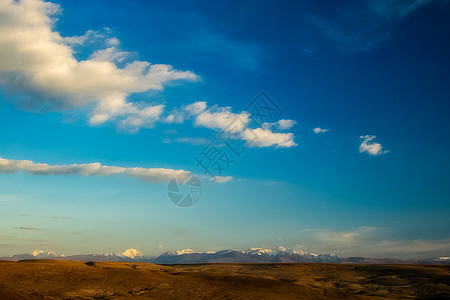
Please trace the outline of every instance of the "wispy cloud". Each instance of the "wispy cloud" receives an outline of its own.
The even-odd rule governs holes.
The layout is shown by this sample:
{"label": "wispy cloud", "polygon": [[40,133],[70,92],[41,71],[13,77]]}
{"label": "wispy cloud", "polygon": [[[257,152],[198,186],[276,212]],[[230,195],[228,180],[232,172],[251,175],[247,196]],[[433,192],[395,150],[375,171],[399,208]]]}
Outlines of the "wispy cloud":
{"label": "wispy cloud", "polygon": [[178,134],[178,131],[173,129],[167,129],[169,130],[165,130],[164,133],[166,135],[174,135]]}
{"label": "wispy cloud", "polygon": [[316,231],[328,231],[329,229],[311,228],[306,228],[308,229],[304,229],[303,232]]}
{"label": "wispy cloud", "polygon": [[[331,3],[327,9],[322,9],[318,12],[306,11],[303,14],[303,20],[321,33],[321,35],[334,42],[337,47],[345,54],[351,54],[370,50],[375,48],[382,42],[393,35],[393,30],[396,24],[419,8],[436,0],[414,0],[410,1],[396,0],[381,0],[377,1],[365,0],[353,0],[351,1]],[[305,46],[306,50],[310,48]]]}
{"label": "wispy cloud", "polygon": [[229,27],[212,19],[209,19],[201,15],[185,10],[178,12],[174,9],[168,11],[160,8],[156,8],[157,11],[150,17],[156,26],[162,26],[161,31],[168,32],[177,39],[171,39],[170,44],[182,49],[188,54],[191,59],[211,65],[226,67],[232,67],[240,70],[249,71],[254,71],[258,69],[263,58],[263,50],[258,43],[252,41],[248,38],[245,39],[239,38],[231,33],[236,29]]}
{"label": "wispy cloud", "polygon": [[14,227],[14,229],[25,230],[37,230],[37,228],[24,226],[19,226],[21,227]]}
{"label": "wispy cloud", "polygon": [[47,216],[46,218],[52,219],[67,220],[71,220],[72,218],[64,216]]}
{"label": "wispy cloud", "polygon": [[203,145],[207,145],[211,143],[211,140],[203,138],[193,137],[182,137],[173,139],[167,138],[163,139],[163,142],[166,143],[180,143],[192,145],[196,146]]}
{"label": "wispy cloud", "polygon": [[210,180],[217,183],[226,183],[232,180],[234,178],[231,176],[213,176],[215,177],[211,177]]}
{"label": "wispy cloud", "polygon": [[428,240],[423,239],[403,240],[395,240],[387,239],[386,234],[389,229],[377,227],[362,226],[351,230],[345,231],[341,231],[325,229],[314,229],[304,230],[301,237],[307,247],[314,251],[325,252],[333,251],[342,255],[347,256],[384,257],[411,258],[430,258],[445,255],[450,252],[450,239]]}
{"label": "wispy cloud", "polygon": [[377,136],[370,135],[366,135],[359,138],[363,140],[359,147],[359,152],[362,153],[364,152],[369,154],[370,155],[376,156],[388,153],[391,151],[389,150],[383,150],[383,148],[381,144],[373,141],[376,137]]}
{"label": "wispy cloud", "polygon": [[197,60],[205,61],[209,63],[218,64],[223,64],[225,61],[230,62],[235,66],[249,71],[253,71],[257,69],[259,65],[261,50],[256,44],[245,41],[238,41],[230,39],[228,36],[222,33],[213,31],[210,29],[203,28],[202,30],[192,34],[189,41],[186,45],[195,51],[203,53],[207,55],[200,55],[196,56]]}
{"label": "wispy cloud", "polygon": [[19,194],[0,194],[0,202],[20,201],[21,200],[25,197],[24,196]]}

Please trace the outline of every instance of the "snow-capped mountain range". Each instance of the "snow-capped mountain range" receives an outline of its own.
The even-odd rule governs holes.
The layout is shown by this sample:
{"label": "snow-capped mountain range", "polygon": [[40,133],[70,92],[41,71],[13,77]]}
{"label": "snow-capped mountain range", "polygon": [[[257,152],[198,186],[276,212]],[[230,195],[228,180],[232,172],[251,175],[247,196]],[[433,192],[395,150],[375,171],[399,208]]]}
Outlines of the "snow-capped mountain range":
{"label": "snow-capped mountain range", "polygon": [[136,259],[140,259],[144,257],[143,253],[142,253],[135,249],[128,249],[122,253],[119,254],[125,257],[129,257],[128,258],[136,260]]}
{"label": "snow-capped mountain range", "polygon": [[22,254],[14,255],[7,257],[0,257],[0,260],[12,260],[17,261],[27,259],[56,259],[65,260],[86,261],[90,260],[95,261],[123,261],[150,262],[155,259],[155,257],[147,256],[135,249],[128,249],[121,253],[117,252],[100,254],[86,254],[66,256],[62,254],[57,254],[55,251],[41,250],[38,249],[29,254]]}
{"label": "snow-capped mountain range", "polygon": [[397,264],[401,263],[416,264],[450,264],[450,257],[446,256],[423,260],[402,260],[391,258],[372,258],[354,257],[344,258],[334,253],[328,254],[315,254],[296,249],[289,249],[280,246],[274,249],[262,248],[253,248],[243,251],[229,249],[227,250],[201,252],[190,249],[185,249],[177,251],[168,251],[156,257],[152,256],[147,256],[135,249],[128,249],[121,253],[115,252],[111,253],[75,255],[67,256],[58,254],[53,251],[41,250],[36,250],[29,254],[25,254],[13,255],[9,257],[0,257],[0,260],[12,260],[17,261],[27,259],[53,259],[83,261],[105,261],[128,262],[146,262],[160,264],[179,264],[202,263],[356,263],[373,264],[377,263],[388,264]]}
{"label": "snow-capped mountain range", "polygon": [[43,259],[47,259],[56,258],[60,256],[53,251],[41,250],[36,250],[32,252],[31,255],[37,258]]}
{"label": "snow-capped mountain range", "polygon": [[200,252],[190,249],[186,249],[179,251],[169,251],[162,254],[153,261],[156,263],[170,263],[174,264],[183,263],[263,263],[285,263],[308,262],[332,262],[339,263],[343,259],[338,255],[333,253],[320,255],[299,250],[284,248],[286,247],[279,247],[274,249],[262,248],[251,248],[245,251],[233,250],[232,249],[217,251]]}
{"label": "snow-capped mountain range", "polygon": [[[114,256],[132,259],[134,260],[139,259],[145,257],[142,253],[135,249],[127,249],[127,250],[121,253],[106,253],[102,255],[106,257],[110,256]],[[45,259],[57,258],[61,257],[65,257],[65,255],[60,255],[54,252],[55,251],[39,250],[35,250],[30,254],[36,258]]]}

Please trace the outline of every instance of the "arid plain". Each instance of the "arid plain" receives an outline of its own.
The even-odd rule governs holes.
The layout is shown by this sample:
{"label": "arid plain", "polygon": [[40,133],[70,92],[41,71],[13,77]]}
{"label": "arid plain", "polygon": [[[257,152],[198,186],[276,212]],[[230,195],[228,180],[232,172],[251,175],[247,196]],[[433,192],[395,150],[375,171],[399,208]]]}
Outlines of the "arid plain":
{"label": "arid plain", "polygon": [[18,262],[0,261],[0,299],[165,299],[382,299],[450,299],[450,266],[424,265],[363,265],[341,264],[236,264],[160,265],[144,263],[98,262],[83,262],[52,260],[26,260]]}

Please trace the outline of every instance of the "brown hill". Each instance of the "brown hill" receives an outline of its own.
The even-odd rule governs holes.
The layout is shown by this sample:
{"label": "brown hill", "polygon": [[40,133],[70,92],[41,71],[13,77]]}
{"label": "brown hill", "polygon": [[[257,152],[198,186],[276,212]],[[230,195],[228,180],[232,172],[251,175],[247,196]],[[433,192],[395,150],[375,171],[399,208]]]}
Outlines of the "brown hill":
{"label": "brown hill", "polygon": [[25,260],[20,262],[0,261],[0,299],[172,299],[377,299],[381,298],[400,299],[450,299],[450,266],[412,265],[361,265],[327,264],[218,264],[165,266],[143,263],[99,262],[85,262],[46,260]]}

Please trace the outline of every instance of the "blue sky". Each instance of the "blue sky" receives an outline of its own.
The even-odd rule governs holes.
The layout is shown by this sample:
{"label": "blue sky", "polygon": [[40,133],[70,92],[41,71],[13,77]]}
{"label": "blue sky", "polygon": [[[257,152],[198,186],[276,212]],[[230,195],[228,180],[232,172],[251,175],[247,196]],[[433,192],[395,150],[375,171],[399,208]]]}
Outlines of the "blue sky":
{"label": "blue sky", "polygon": [[[178,1],[57,1],[25,0],[0,4],[0,183],[0,255],[47,249],[66,254],[111,252],[134,248],[151,255],[177,249],[211,250],[285,246],[314,252],[377,257],[393,256],[401,258],[443,256],[450,252],[450,173],[449,105],[450,51],[449,1],[307,1],[302,3],[267,1],[188,2]],[[170,203],[167,193],[167,182],[175,175],[199,175],[204,191],[197,204],[183,209]],[[194,160],[214,140],[219,150],[227,152],[234,161],[213,181]],[[254,112],[245,108],[263,90],[282,112],[261,122],[253,122]],[[241,119],[235,141],[249,146],[240,157],[234,157],[216,134],[230,131],[230,122]]]}

